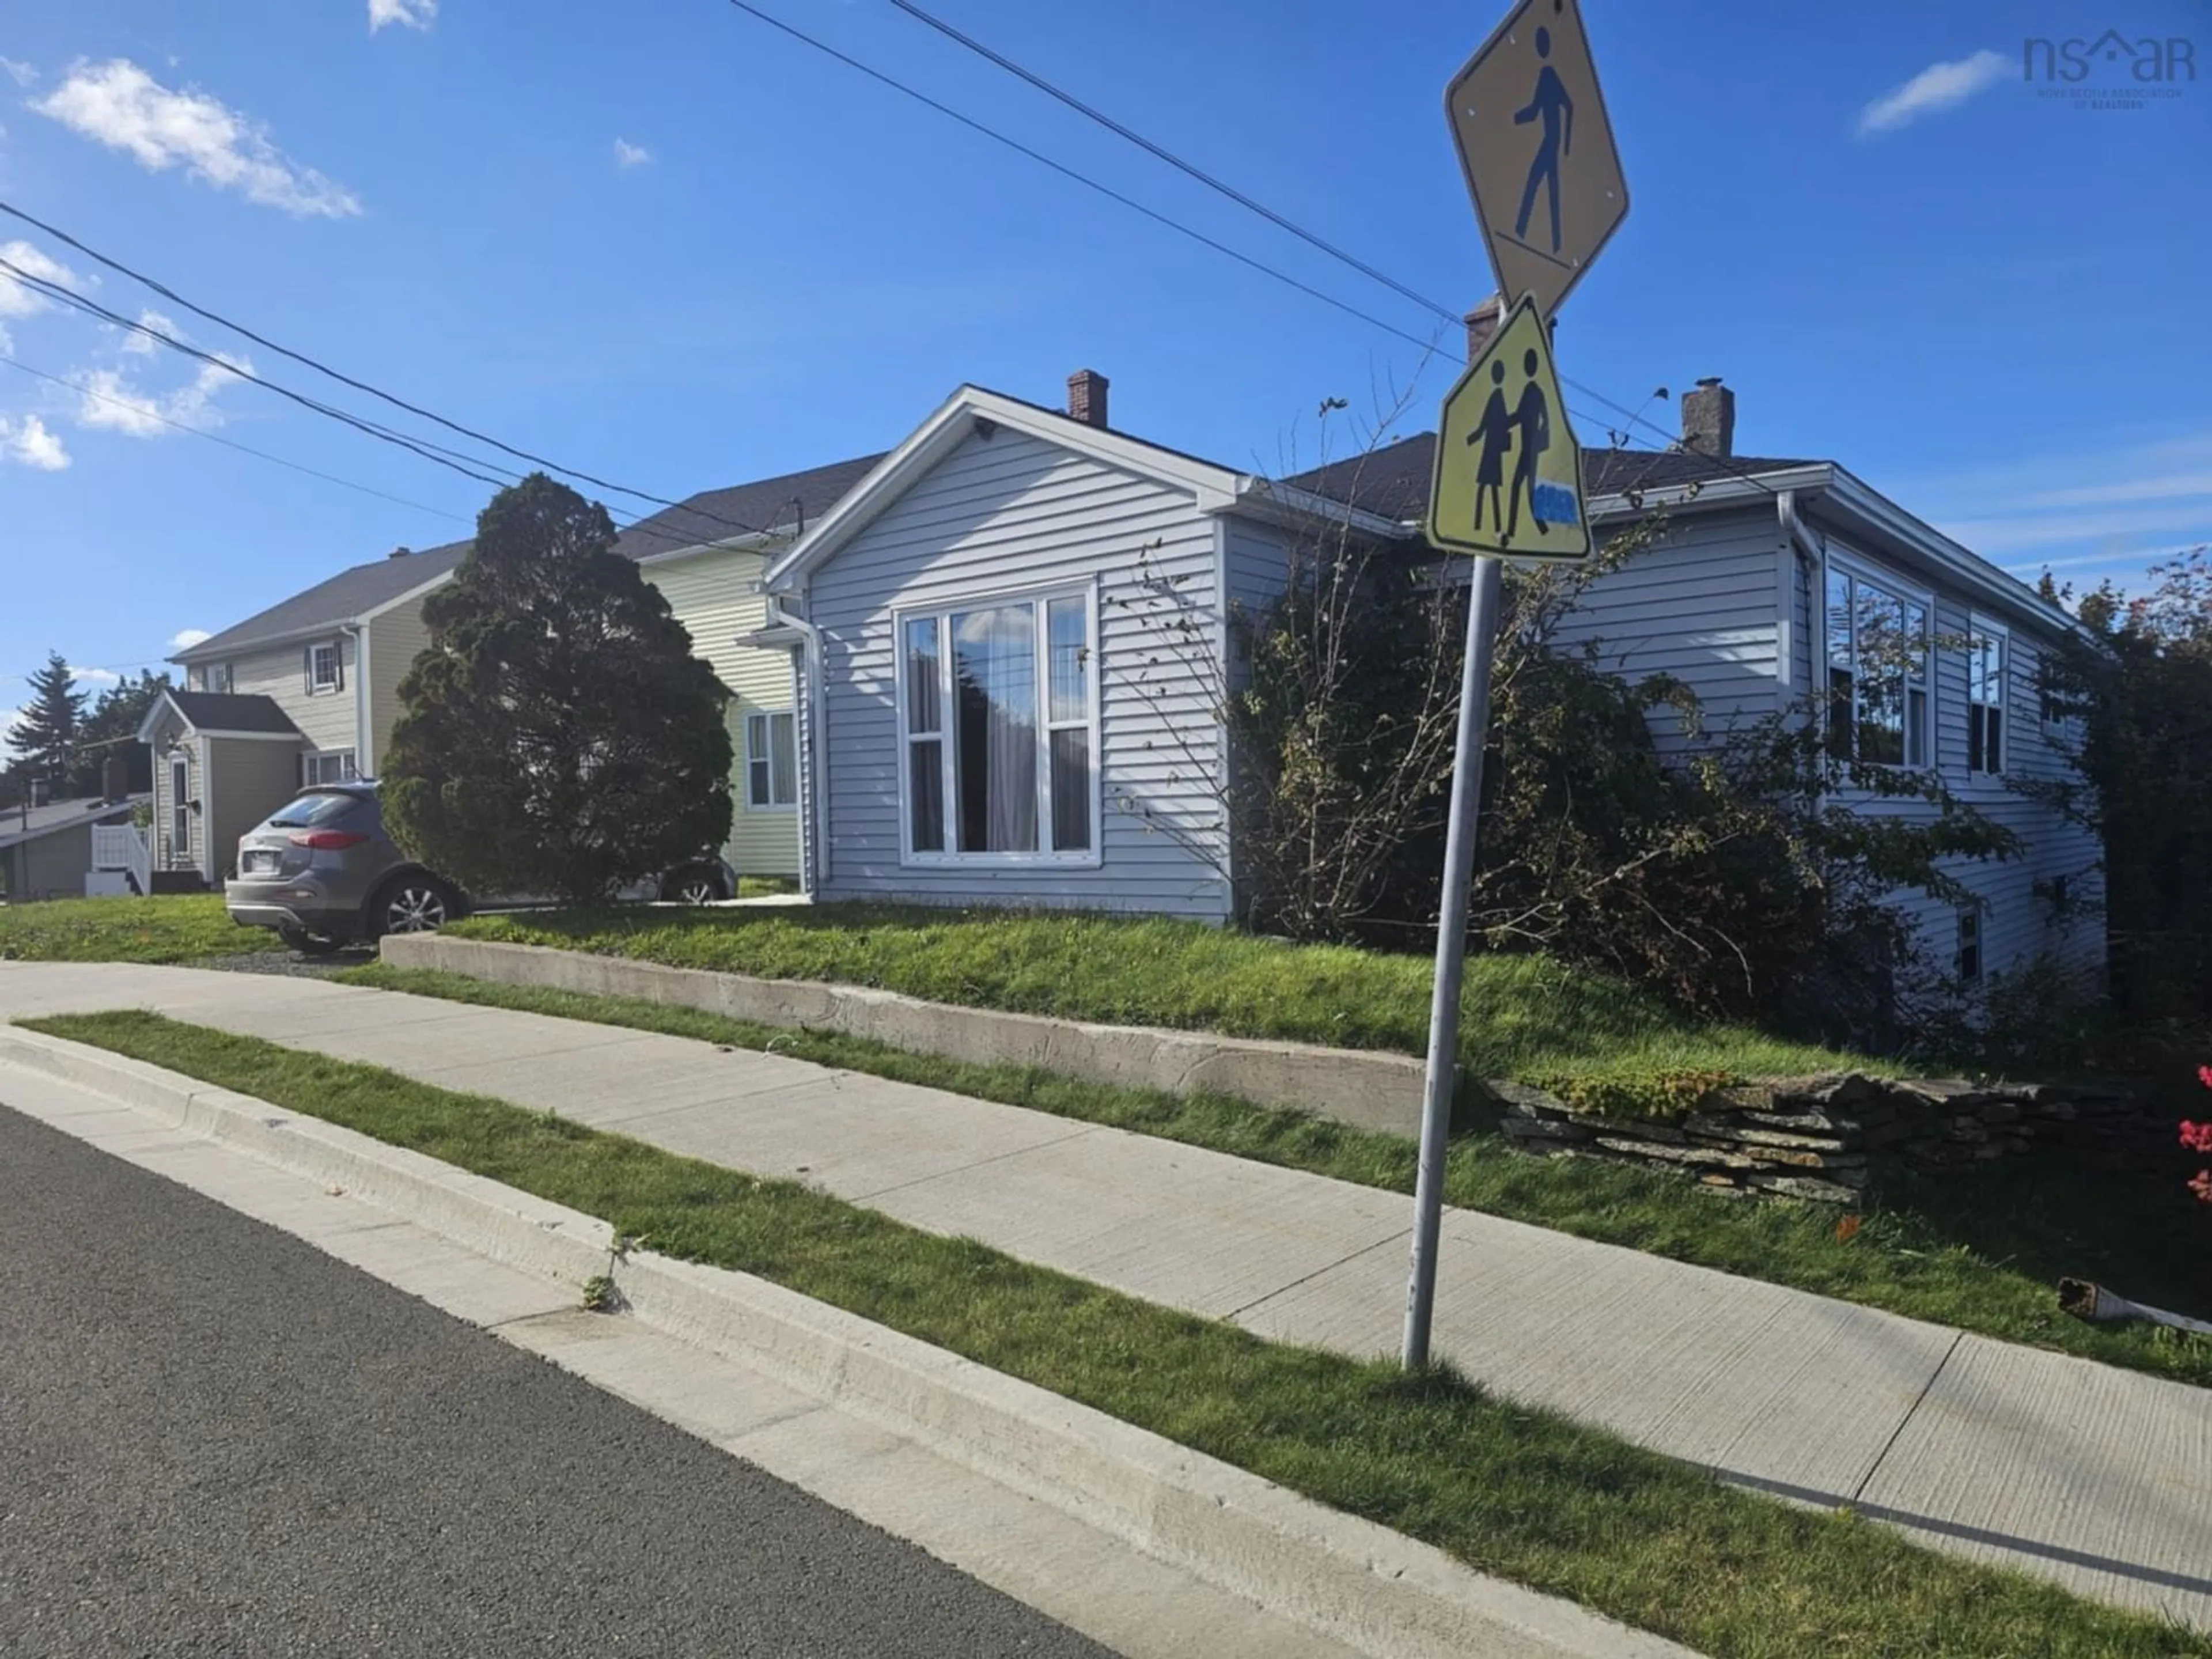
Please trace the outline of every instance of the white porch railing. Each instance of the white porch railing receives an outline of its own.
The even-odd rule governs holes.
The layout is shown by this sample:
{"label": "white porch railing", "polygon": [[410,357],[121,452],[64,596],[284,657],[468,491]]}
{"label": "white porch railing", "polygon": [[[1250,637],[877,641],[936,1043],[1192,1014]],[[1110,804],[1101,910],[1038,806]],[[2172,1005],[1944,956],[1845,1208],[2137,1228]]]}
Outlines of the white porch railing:
{"label": "white porch railing", "polygon": [[127,873],[136,884],[136,890],[142,896],[151,892],[151,854],[144,830],[128,823],[115,825],[96,825],[92,828],[91,866],[96,871],[117,871]]}

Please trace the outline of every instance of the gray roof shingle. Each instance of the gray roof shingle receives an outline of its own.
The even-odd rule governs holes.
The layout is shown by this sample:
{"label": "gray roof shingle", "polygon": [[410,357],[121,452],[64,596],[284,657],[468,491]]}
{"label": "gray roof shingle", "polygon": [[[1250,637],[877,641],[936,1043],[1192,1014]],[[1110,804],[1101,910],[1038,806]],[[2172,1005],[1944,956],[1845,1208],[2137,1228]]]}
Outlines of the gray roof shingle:
{"label": "gray roof shingle", "polygon": [[255,645],[276,641],[318,628],[344,623],[453,569],[471,544],[465,541],[401,556],[392,556],[346,569],[180,653],[173,659],[189,662],[211,660]]}
{"label": "gray roof shingle", "polygon": [[742,484],[702,492],[627,528],[616,541],[616,550],[634,560],[722,540],[751,531],[796,532],[819,519],[884,457],[878,453]]}
{"label": "gray roof shingle", "polygon": [[[1426,433],[1293,477],[1285,482],[1310,492],[1408,523],[1421,517],[1427,507],[1437,434]],[[1644,452],[1585,447],[1583,453],[1585,486],[1594,495],[1633,489],[1656,489],[1816,465],[1813,461],[1737,456],[1721,460],[1694,452]]]}
{"label": "gray roof shingle", "polygon": [[195,729],[202,731],[258,732],[300,736],[299,729],[270,697],[258,694],[222,694],[173,690],[167,694],[167,699]]}

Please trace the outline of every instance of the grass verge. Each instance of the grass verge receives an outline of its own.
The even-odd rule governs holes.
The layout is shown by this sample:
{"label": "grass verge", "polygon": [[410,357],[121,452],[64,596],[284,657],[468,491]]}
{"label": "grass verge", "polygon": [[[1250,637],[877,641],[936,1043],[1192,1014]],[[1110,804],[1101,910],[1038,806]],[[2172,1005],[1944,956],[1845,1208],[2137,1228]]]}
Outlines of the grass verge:
{"label": "grass verge", "polygon": [[[1855,1237],[1838,1240],[1836,1209],[1783,1200],[1749,1203],[1713,1198],[1681,1176],[1594,1160],[1530,1156],[1492,1133],[1459,1135],[1448,1152],[1446,1195],[1451,1203],[1598,1240],[2203,1386],[2212,1386],[2212,1340],[2145,1327],[2091,1327],[2057,1311],[2054,1282],[2062,1273],[2089,1277],[2158,1305],[2209,1309],[2201,1261],[2203,1220],[2178,1176],[2129,1182],[2058,1155],[2034,1155],[1969,1178],[1901,1188],[1869,1202]],[[1412,1193],[1416,1148],[1412,1140],[1217,1096],[1186,1096],[1083,1082],[1030,1066],[969,1065],[836,1033],[775,1028],[651,1001],[499,985],[460,975],[372,965],[343,975],[355,984],[605,1024],[748,1048],[1115,1127],[1388,1190]]]}
{"label": "grass verge", "polygon": [[169,964],[281,950],[273,932],[239,927],[230,920],[220,893],[60,900],[0,907],[0,960],[107,962]]}
{"label": "grass verge", "polygon": [[[578,950],[685,967],[882,988],[933,1000],[1024,1012],[1420,1054],[1425,1048],[1432,966],[1428,957],[1278,940],[1191,922],[1074,914],[845,905],[690,913],[599,908],[473,917],[453,930],[466,937]],[[1747,1026],[1689,1020],[1637,987],[1536,957],[1478,956],[1467,963],[1461,1060],[1479,1076],[1694,1071],[1779,1076],[1843,1068],[1894,1070],[1882,1061],[1773,1037]]]}
{"label": "grass verge", "polygon": [[2212,1638],[2094,1605],[2024,1577],[1935,1555],[1863,1519],[1801,1510],[1728,1488],[1688,1468],[1549,1414],[1510,1406],[1445,1373],[1419,1376],[1275,1343],[1021,1263],[973,1243],[928,1235],[791,1183],[764,1182],[497,1101],[444,1091],[386,1072],[138,1012],[27,1021],[33,1029],[116,1051],[353,1128],[600,1217],[669,1255],[754,1273],[1130,1421],[1330,1504],[1431,1542],[1468,1562],[1725,1657],[1846,1659],[1888,1655],[2125,1656],[2212,1654]]}

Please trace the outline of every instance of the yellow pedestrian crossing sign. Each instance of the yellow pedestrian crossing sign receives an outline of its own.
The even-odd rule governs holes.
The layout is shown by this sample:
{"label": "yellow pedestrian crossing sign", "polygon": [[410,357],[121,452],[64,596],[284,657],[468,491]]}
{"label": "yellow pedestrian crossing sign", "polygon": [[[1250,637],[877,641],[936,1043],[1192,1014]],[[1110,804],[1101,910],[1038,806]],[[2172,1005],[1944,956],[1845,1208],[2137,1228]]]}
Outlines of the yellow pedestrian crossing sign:
{"label": "yellow pedestrian crossing sign", "polygon": [[1577,560],[1589,557],[1594,544],[1585,510],[1581,449],[1569,425],[1546,327],[1532,298],[1523,297],[1444,400],[1437,446],[1425,531],[1430,541],[1440,549],[1526,560]]}

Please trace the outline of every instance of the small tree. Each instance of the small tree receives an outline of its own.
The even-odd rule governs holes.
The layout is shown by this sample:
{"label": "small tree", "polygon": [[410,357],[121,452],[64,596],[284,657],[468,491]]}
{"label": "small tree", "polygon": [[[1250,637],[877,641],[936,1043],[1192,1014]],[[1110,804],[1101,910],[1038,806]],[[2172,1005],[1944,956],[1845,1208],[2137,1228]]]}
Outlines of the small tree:
{"label": "small tree", "polygon": [[582,902],[721,845],[730,830],[732,745],[724,715],[727,695],[660,595],[613,546],[616,531],[605,510],[540,473],[498,494],[479,517],[477,537],[451,582],[424,603],[432,641],[398,688],[405,704],[384,765],[383,801],[394,838],[411,855],[480,892],[544,891]]}
{"label": "small tree", "polygon": [[8,732],[8,743],[16,750],[27,778],[46,781],[57,793],[65,793],[76,770],[87,695],[73,690],[73,674],[64,657],[54,651],[45,666],[29,678],[31,700]]}

